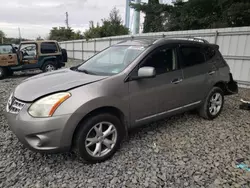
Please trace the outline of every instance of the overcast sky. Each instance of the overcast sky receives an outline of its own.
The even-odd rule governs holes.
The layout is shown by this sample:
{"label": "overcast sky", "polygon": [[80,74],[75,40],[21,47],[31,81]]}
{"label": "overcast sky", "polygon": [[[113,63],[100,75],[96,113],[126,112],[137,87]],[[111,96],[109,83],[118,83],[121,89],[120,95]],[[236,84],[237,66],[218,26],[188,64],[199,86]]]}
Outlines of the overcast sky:
{"label": "overcast sky", "polygon": [[[22,36],[24,38],[34,39],[39,36],[45,37],[53,26],[65,26],[65,12],[67,11],[69,14],[69,25],[75,30],[79,30],[83,31],[88,28],[89,22],[92,19],[95,23],[108,16],[112,8],[116,6],[120,11],[123,21],[125,21],[125,8],[126,0],[10,0],[1,3],[0,10],[0,30],[7,34],[7,37],[18,37],[18,27],[20,27]],[[173,0],[162,0],[165,2],[170,2]],[[147,0],[143,0],[143,2],[147,2]]]}

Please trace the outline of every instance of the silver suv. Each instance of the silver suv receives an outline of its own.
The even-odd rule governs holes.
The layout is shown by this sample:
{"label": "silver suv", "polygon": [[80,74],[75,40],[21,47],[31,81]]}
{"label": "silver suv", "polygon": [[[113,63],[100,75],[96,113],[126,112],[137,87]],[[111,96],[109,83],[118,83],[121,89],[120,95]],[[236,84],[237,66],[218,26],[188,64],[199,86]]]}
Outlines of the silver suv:
{"label": "silver suv", "polygon": [[85,160],[92,163],[104,161],[111,157],[117,150],[128,129],[145,124],[183,112],[196,109],[202,117],[211,120],[217,117],[222,112],[224,101],[224,96],[234,94],[238,92],[237,82],[234,81],[229,67],[219,51],[219,45],[211,44],[204,40],[176,39],[136,39],[123,41],[104,50],[89,59],[78,66],[46,73],[28,78],[15,88],[8,101],[5,113],[11,128],[22,144],[35,151],[44,152],[63,152],[73,150]]}

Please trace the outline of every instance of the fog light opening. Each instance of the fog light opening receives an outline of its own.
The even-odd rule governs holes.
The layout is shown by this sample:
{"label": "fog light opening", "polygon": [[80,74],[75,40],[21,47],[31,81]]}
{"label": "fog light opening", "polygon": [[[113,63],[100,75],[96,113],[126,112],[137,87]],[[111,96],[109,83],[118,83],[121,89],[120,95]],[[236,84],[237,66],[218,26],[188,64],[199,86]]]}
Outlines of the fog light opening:
{"label": "fog light opening", "polygon": [[31,146],[36,147],[43,147],[46,143],[48,140],[49,139],[45,136],[41,135],[31,135],[33,136],[29,136],[28,135],[27,140]]}

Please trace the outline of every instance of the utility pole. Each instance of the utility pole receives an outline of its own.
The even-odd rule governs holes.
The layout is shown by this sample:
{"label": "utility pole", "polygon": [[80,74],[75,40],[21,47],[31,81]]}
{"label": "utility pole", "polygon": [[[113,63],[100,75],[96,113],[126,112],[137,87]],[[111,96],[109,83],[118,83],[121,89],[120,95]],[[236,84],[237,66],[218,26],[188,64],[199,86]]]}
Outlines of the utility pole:
{"label": "utility pole", "polygon": [[[140,26],[139,28],[140,24],[140,11],[134,11],[133,27],[133,31],[132,34],[134,35],[139,33]],[[140,4],[141,2],[141,0],[135,0],[135,4]]]}
{"label": "utility pole", "polygon": [[125,27],[129,28],[130,24],[130,8],[129,3],[130,5],[131,0],[126,0],[126,14],[125,23]]}
{"label": "utility pole", "polygon": [[68,16],[68,12],[66,12],[66,20],[65,21],[67,29],[69,28],[69,23]]}
{"label": "utility pole", "polygon": [[20,44],[22,39],[21,36],[21,31],[19,27],[18,26],[19,38]]}

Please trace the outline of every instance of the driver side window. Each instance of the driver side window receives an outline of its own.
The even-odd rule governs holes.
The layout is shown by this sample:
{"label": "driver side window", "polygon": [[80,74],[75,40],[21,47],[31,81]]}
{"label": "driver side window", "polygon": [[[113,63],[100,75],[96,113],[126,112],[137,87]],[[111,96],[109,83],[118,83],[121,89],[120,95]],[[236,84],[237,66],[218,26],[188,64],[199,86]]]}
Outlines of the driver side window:
{"label": "driver side window", "polygon": [[177,70],[178,68],[177,63],[176,48],[162,47],[161,48],[155,51],[150,55],[148,56],[146,60],[139,68],[147,66],[154,67],[157,75],[166,73],[172,71]]}
{"label": "driver side window", "polygon": [[26,43],[28,44],[23,44],[21,45],[20,50],[22,54],[23,59],[30,58],[35,58],[37,54],[36,44],[30,44]]}

